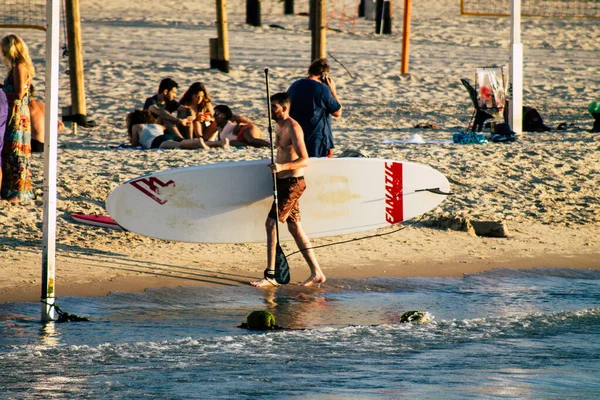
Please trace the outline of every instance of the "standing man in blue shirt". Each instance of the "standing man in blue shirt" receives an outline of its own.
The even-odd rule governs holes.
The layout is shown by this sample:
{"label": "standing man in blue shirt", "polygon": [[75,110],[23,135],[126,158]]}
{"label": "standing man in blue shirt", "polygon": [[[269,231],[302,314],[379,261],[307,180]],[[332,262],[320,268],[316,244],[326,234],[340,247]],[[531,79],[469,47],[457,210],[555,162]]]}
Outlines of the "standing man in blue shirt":
{"label": "standing man in blue shirt", "polygon": [[298,80],[291,85],[287,92],[291,100],[290,116],[300,124],[304,133],[305,142],[309,157],[331,157],[334,144],[331,126],[331,117],[342,117],[342,107],[337,96],[335,84],[329,75],[330,66],[325,58],[314,60],[308,70],[308,77]]}

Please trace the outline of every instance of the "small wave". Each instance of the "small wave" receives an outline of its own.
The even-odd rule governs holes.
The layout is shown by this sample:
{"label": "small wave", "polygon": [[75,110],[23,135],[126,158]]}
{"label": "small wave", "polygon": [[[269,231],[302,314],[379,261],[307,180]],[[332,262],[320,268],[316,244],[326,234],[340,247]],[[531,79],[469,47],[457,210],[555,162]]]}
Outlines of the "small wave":
{"label": "small wave", "polygon": [[204,338],[188,338],[170,341],[125,343],[116,344],[108,343],[96,346],[16,346],[10,351],[0,354],[0,365],[17,361],[21,363],[44,359],[51,359],[58,363],[76,359],[99,364],[127,364],[147,360],[172,360],[192,358],[226,358],[240,356],[248,357],[279,358],[283,361],[296,359],[316,352],[342,355],[365,353],[407,352],[480,341],[492,341],[496,339],[515,339],[546,338],[563,334],[600,334],[600,308],[551,313],[535,313],[500,317],[496,316],[470,319],[436,321],[431,315],[431,322],[423,324],[402,323],[367,326],[328,327],[315,329],[280,331],[264,333],[247,333]]}
{"label": "small wave", "polygon": [[546,277],[570,279],[593,280],[600,280],[600,270],[565,268],[542,268],[520,269],[499,268],[474,274],[464,274],[464,279],[486,279],[517,278],[541,278]]}
{"label": "small wave", "polygon": [[458,339],[490,338],[494,337],[513,338],[539,338],[553,336],[567,333],[592,334],[600,332],[600,308],[550,313],[533,313],[518,315],[446,321],[438,322],[437,327],[439,331]]}
{"label": "small wave", "polygon": [[328,287],[329,291],[373,292],[373,293],[382,292],[399,292],[406,293],[422,291],[446,291],[449,286],[449,283],[458,282],[459,278],[445,278],[430,277],[424,278],[420,277],[402,278],[396,278],[377,277],[373,278],[360,279],[350,278],[338,278],[328,279]]}

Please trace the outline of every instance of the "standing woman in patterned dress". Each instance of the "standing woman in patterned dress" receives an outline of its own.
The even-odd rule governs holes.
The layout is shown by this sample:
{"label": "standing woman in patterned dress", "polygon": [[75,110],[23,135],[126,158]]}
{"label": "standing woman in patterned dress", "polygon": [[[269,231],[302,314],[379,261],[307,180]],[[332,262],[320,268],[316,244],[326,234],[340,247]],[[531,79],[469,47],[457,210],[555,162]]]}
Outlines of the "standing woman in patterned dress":
{"label": "standing woman in patterned dress", "polygon": [[29,107],[29,87],[35,74],[35,70],[26,45],[19,36],[11,34],[4,37],[0,43],[3,61],[8,69],[8,74],[4,82],[3,89],[8,99],[9,107],[9,113],[2,152],[2,184],[0,193],[1,198],[13,202],[26,202],[34,198],[31,185],[30,157],[31,153],[31,129]]}

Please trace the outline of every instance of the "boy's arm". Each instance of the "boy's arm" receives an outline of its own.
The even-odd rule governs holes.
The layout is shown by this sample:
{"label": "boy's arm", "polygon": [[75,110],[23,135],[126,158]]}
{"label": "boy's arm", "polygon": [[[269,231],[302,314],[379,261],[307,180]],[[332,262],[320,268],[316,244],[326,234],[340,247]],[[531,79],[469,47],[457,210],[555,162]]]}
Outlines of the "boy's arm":
{"label": "boy's arm", "polygon": [[167,111],[162,108],[158,106],[154,104],[149,107],[149,110],[154,114],[160,116],[163,120],[176,124],[180,124],[184,126],[189,126],[190,122],[186,119],[180,119],[167,112]]}
{"label": "boy's arm", "polygon": [[139,137],[140,133],[143,128],[143,125],[139,124],[138,125],[134,125],[132,128],[132,135],[130,139],[131,141],[131,145],[134,146],[139,146],[140,144]]}
{"label": "boy's arm", "polygon": [[247,124],[245,125],[253,124],[252,121],[245,117],[240,115],[234,114],[233,113],[232,122],[239,124]]}

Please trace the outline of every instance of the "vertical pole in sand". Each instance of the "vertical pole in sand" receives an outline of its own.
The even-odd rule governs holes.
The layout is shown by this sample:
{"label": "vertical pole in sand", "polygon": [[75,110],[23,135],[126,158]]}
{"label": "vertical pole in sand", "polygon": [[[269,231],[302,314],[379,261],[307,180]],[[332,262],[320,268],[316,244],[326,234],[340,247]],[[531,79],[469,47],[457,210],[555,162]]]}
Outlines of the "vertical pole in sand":
{"label": "vertical pole in sand", "polygon": [[76,122],[83,126],[87,126],[86,115],[86,105],[84,83],[84,75],[82,51],[80,12],[80,5],[79,0],[65,0],[68,49],[69,69],[72,109],[71,107],[72,115],[64,119],[71,120]]}
{"label": "vertical pole in sand", "polygon": [[510,79],[512,90],[512,98],[510,104],[510,116],[509,121],[512,131],[518,134],[522,132],[522,115],[523,93],[523,46],[521,42],[521,0],[512,0],[511,5],[511,45]]}
{"label": "vertical pole in sand", "polygon": [[402,51],[401,66],[401,74],[408,74],[409,54],[410,32],[411,8],[411,0],[405,0],[404,5],[403,37]]}
{"label": "vertical pole in sand", "polygon": [[260,0],[246,0],[246,23],[250,25],[260,27],[261,25],[261,4]]}
{"label": "vertical pole in sand", "polygon": [[390,0],[376,0],[376,31],[375,33],[380,35],[385,34],[392,34],[392,24],[391,26],[392,18],[392,6]]}
{"label": "vertical pole in sand", "polygon": [[293,15],[294,13],[294,0],[284,0],[284,14],[287,15]]}
{"label": "vertical pole in sand", "polygon": [[326,0],[314,0],[314,20],[312,24],[312,39],[311,58],[311,62],[320,58],[326,58],[327,53],[326,48]]}
{"label": "vertical pole in sand", "polygon": [[229,59],[227,15],[226,0],[216,0],[217,16],[217,30],[218,54],[217,69],[223,72],[229,73]]}
{"label": "vertical pole in sand", "polygon": [[41,314],[42,321],[54,321],[55,317],[55,262],[56,218],[56,187],[57,165],[57,148],[59,69],[59,48],[60,44],[59,35],[60,0],[47,0],[46,5],[46,71],[45,122],[44,174],[43,243],[42,261]]}

